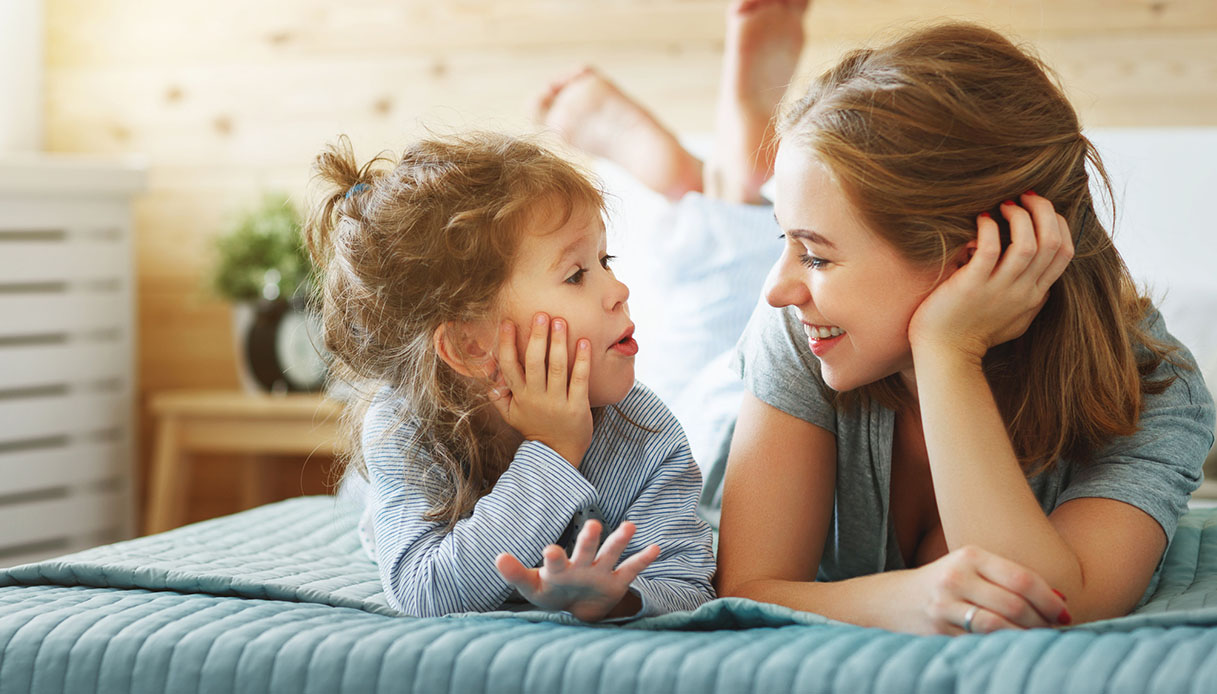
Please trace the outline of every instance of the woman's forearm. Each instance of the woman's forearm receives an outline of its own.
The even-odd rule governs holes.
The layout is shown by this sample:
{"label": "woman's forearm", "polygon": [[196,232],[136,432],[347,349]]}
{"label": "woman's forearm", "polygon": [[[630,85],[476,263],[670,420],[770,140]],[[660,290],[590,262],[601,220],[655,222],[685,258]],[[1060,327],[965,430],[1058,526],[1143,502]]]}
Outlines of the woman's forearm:
{"label": "woman's forearm", "polygon": [[927,351],[919,354],[915,347],[914,358],[923,429],[938,508],[947,545],[951,550],[971,544],[1004,557],[1034,571],[1065,594],[1082,597],[1085,579],[1077,556],[1045,515],[1026,480],[980,363],[956,354]]}
{"label": "woman's forearm", "polygon": [[910,571],[891,571],[835,582],[797,581],[773,579],[757,579],[732,587],[724,587],[719,597],[742,597],[760,602],[771,603],[818,614],[835,620],[865,626],[908,632],[924,632],[925,620],[911,618],[908,611],[917,609],[919,601],[904,590],[904,582],[912,577]]}

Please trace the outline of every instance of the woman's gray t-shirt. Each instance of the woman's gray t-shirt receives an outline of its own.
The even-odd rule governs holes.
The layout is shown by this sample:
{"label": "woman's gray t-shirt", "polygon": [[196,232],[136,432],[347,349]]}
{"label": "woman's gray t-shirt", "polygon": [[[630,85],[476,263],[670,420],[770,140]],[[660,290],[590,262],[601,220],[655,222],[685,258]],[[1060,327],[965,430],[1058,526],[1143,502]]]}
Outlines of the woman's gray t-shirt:
{"label": "woman's gray t-shirt", "polygon": [[[821,378],[818,359],[811,353],[797,313],[791,308],[773,309],[762,302],[751,318],[736,349],[735,365],[749,392],[775,408],[833,433],[837,441],[837,475],[832,517],[816,579],[839,580],[905,567],[889,516],[889,491],[895,411],[873,402],[860,402],[848,408],[835,405]],[[1112,498],[1145,511],[1161,525],[1169,542],[1191,494],[1200,484],[1204,459],[1213,443],[1214,404],[1191,354],[1168,333],[1158,311],[1147,316],[1151,337],[1178,346],[1177,359],[1193,366],[1190,371],[1163,362],[1153,377],[1178,377],[1163,393],[1146,397],[1137,433],[1111,440],[1089,465],[1077,465],[1064,458],[1052,469],[1028,481],[1046,514],[1068,500],[1086,497]]]}

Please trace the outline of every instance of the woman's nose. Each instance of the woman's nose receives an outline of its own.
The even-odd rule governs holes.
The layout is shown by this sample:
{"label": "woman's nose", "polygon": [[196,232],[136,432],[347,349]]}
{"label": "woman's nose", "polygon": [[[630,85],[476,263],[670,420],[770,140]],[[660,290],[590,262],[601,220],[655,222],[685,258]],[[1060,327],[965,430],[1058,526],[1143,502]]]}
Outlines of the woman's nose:
{"label": "woman's nose", "polygon": [[766,279],[764,291],[766,301],[775,308],[780,308],[791,305],[801,305],[807,303],[811,298],[809,290],[800,272],[796,270],[788,252],[783,252],[782,256],[771,269]]}

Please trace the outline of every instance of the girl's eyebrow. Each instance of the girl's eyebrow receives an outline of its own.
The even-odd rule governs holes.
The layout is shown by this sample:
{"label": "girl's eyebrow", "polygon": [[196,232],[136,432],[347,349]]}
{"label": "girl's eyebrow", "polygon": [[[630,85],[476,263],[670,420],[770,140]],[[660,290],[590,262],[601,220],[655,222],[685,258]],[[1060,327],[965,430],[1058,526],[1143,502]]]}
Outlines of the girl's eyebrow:
{"label": "girl's eyebrow", "polygon": [[[815,231],[803,229],[794,229],[783,232],[788,236],[798,239],[804,239],[816,244],[821,245],[834,250],[839,250],[835,244],[821,234]],[[775,212],[774,217],[775,221],[778,221]],[[778,222],[780,228],[780,222]]]}
{"label": "girl's eyebrow", "polygon": [[580,247],[588,242],[590,237],[586,235],[582,235],[563,248],[551,266],[550,271],[556,271],[566,258],[574,253]]}

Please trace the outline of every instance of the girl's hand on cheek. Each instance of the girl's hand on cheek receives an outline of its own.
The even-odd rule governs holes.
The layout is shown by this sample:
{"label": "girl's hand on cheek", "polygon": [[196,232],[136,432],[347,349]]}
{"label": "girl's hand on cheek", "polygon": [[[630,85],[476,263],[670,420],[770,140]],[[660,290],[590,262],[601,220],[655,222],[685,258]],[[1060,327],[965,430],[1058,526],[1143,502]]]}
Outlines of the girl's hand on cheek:
{"label": "girl's hand on cheek", "polygon": [[1052,284],[1061,276],[1074,254],[1072,239],[1065,219],[1055,211],[1051,202],[1029,191],[1021,196],[1022,208],[1009,200],[1000,207],[1011,228],[1011,244],[1002,253],[998,225],[986,212],[978,218],[978,241],[973,257],[926,297],[913,315],[909,327],[909,340],[915,351],[925,347],[957,350],[978,362],[990,348],[1021,336],[1045,303]]}
{"label": "girl's hand on cheek", "polygon": [[499,335],[499,364],[500,382],[491,394],[491,401],[505,421],[526,439],[544,443],[577,468],[591,443],[593,423],[588,396],[590,368],[590,346],[587,340],[578,340],[574,365],[567,382],[567,325],[560,317],[551,322],[546,314],[538,313],[534,318],[522,368],[517,355],[514,323],[503,322]]}
{"label": "girl's hand on cheek", "polygon": [[581,531],[569,561],[561,547],[552,544],[543,551],[544,563],[539,569],[529,569],[511,554],[503,553],[496,558],[495,565],[506,581],[520,592],[525,599],[542,608],[566,610],[584,621],[596,621],[609,616],[628,616],[637,612],[640,604],[620,608],[633,580],[659,556],[660,547],[651,545],[615,566],[635,531],[635,525],[627,521],[608,537],[597,553],[601,529],[600,523],[594,520],[588,522]]}

